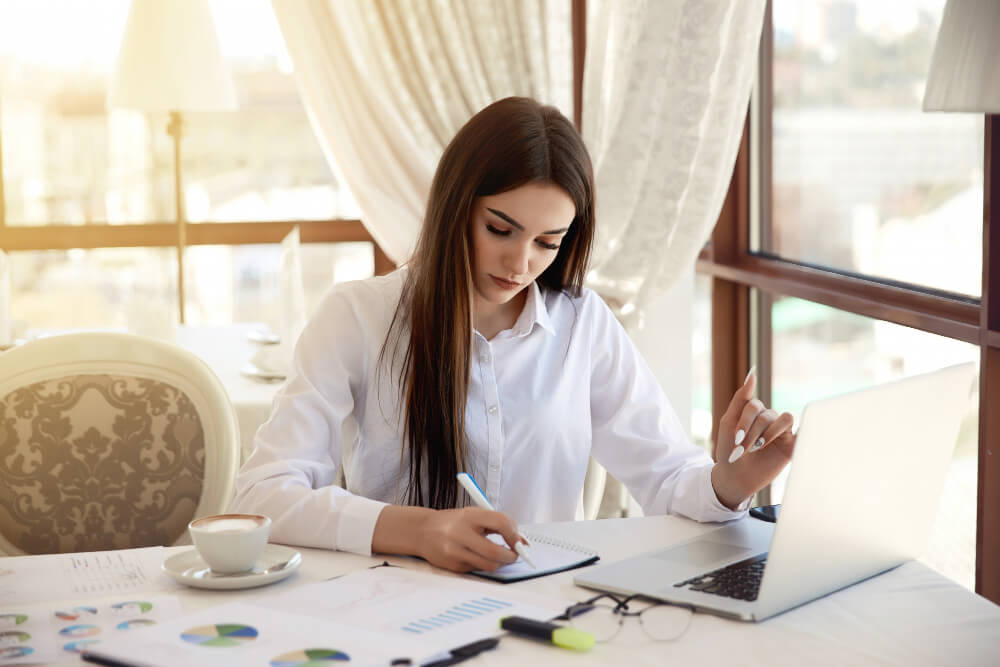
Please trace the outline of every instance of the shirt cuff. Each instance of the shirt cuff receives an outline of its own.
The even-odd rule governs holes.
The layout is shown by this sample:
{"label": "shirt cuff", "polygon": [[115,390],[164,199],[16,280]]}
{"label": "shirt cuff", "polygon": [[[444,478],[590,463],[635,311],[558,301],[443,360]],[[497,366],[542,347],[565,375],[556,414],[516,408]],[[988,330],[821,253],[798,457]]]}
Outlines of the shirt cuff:
{"label": "shirt cuff", "polygon": [[747,511],[753,499],[753,494],[742,501],[735,510],[731,510],[720,502],[711,480],[711,473],[714,465],[707,465],[701,471],[703,480],[702,485],[702,493],[705,500],[705,506],[709,508],[711,516],[707,520],[722,521],[726,521],[736,519],[742,517]]}
{"label": "shirt cuff", "polygon": [[370,556],[372,552],[372,540],[375,526],[382,510],[388,504],[359,496],[351,497],[340,512],[337,534],[336,548],[340,550]]}

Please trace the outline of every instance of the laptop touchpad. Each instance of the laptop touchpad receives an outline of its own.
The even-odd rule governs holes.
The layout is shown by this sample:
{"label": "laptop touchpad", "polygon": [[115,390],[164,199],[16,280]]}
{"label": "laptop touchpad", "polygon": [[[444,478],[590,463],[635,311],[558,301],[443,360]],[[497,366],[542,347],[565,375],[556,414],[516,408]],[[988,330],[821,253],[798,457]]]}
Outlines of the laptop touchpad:
{"label": "laptop touchpad", "polygon": [[717,561],[726,560],[731,560],[740,555],[750,555],[751,550],[744,547],[714,541],[706,539],[696,541],[655,554],[655,557],[669,562],[700,565],[708,565]]}

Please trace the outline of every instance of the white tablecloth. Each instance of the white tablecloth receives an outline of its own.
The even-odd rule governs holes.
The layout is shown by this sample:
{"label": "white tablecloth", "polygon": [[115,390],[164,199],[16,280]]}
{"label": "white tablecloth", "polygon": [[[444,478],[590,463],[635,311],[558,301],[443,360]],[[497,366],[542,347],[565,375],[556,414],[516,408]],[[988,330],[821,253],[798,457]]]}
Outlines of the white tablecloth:
{"label": "white tablecloth", "polygon": [[[759,623],[739,622],[701,613],[695,615],[687,632],[674,642],[655,642],[647,638],[633,618],[613,640],[584,653],[561,649],[545,643],[511,636],[503,637],[498,648],[481,654],[468,665],[535,665],[579,667],[586,665],[704,665],[777,667],[872,665],[950,665],[994,667],[1000,664],[1000,607],[974,594],[918,562],[909,562],[895,569]],[[716,527],[677,517],[654,517],[558,523],[524,527],[526,531],[568,540],[598,551],[602,559],[596,566],[650,550],[662,548]],[[191,612],[232,601],[259,601],[301,585],[325,580],[387,560],[403,567],[452,576],[414,558],[370,556],[303,548],[302,570],[281,582],[260,588],[238,591],[208,591],[178,587],[163,574],[158,575],[165,592],[178,595],[183,611]],[[508,585],[519,589],[570,600],[585,600],[595,594],[571,583],[579,569]],[[167,550],[171,554],[192,547],[174,547]],[[59,664],[81,664],[74,659]]]}
{"label": "white tablecloth", "polygon": [[179,326],[175,334],[176,343],[192,351],[207,363],[221,380],[235,408],[239,426],[242,463],[252,450],[255,433],[259,427],[269,416],[273,399],[280,386],[280,382],[270,383],[251,379],[241,374],[240,370],[257,352],[259,345],[250,341],[246,334],[260,326],[252,323],[220,326]]}

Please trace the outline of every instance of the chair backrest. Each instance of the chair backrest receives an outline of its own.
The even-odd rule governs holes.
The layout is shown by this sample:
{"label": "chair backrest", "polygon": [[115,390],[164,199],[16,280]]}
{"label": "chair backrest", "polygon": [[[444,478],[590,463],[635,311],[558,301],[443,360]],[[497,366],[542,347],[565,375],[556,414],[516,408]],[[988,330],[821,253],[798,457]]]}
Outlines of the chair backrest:
{"label": "chair backrest", "polygon": [[221,382],[204,362],[183,348],[143,336],[108,332],[85,332],[42,338],[0,354],[0,555],[72,552],[190,543],[186,524],[195,517],[223,512],[232,498],[239,454],[239,434],[234,410]]}
{"label": "chair backrest", "polygon": [[594,459],[590,457],[584,483],[583,500],[584,519],[589,520],[597,519],[598,517],[607,484],[607,471]]}

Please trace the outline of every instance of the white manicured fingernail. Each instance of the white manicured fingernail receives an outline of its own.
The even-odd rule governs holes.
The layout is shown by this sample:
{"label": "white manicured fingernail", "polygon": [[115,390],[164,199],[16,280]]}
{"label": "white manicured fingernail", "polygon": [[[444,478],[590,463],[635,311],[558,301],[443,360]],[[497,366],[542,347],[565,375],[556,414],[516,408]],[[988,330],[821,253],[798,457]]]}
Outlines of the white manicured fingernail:
{"label": "white manicured fingernail", "polygon": [[735,435],[735,440],[734,444],[739,446],[744,439],[746,434],[743,429],[739,429]]}
{"label": "white manicured fingernail", "polygon": [[743,384],[745,385],[749,380],[751,376],[755,373],[756,367],[757,366],[753,365],[748,372]]}
{"label": "white manicured fingernail", "polygon": [[763,437],[759,437],[753,444],[749,450],[751,453],[756,451],[760,449],[764,445],[765,441]]}
{"label": "white manicured fingernail", "polygon": [[729,463],[733,463],[737,460],[743,455],[744,451],[744,447],[740,446],[736,446],[732,451],[728,460]]}

